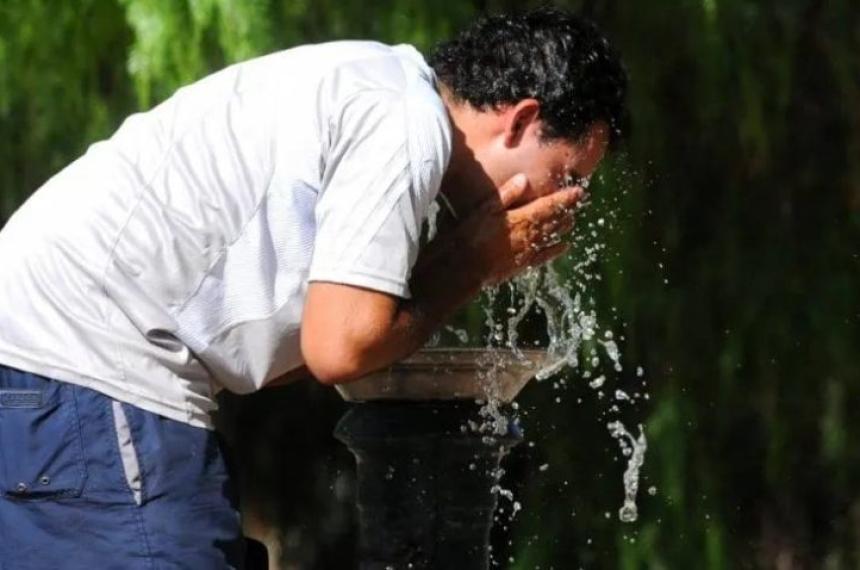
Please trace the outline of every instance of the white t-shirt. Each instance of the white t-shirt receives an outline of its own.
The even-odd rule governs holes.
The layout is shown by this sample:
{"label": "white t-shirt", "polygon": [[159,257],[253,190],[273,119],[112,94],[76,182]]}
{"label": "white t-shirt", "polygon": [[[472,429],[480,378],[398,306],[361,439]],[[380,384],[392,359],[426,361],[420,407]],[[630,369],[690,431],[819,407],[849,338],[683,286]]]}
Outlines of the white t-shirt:
{"label": "white t-shirt", "polygon": [[130,116],[110,139],[91,145],[86,154],[51,179],[26,202],[0,233],[0,363],[87,387],[167,417],[210,429],[215,394],[222,388],[245,394],[301,364],[299,332],[308,281],[326,281],[355,285],[406,298],[422,225],[437,193],[451,153],[451,128],[431,70],[415,48],[366,42],[336,42],[291,49],[234,65],[182,89],[150,111]]}

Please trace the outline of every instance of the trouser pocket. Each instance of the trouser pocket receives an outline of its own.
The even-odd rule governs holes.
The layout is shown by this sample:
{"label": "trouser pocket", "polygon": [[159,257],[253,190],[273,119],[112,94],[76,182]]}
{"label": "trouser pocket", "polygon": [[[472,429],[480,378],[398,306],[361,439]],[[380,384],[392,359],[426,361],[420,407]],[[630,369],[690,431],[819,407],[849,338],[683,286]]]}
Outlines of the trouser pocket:
{"label": "trouser pocket", "polygon": [[78,415],[72,386],[30,374],[0,367],[0,496],[22,500],[41,500],[63,497],[77,497],[81,495],[86,477]]}

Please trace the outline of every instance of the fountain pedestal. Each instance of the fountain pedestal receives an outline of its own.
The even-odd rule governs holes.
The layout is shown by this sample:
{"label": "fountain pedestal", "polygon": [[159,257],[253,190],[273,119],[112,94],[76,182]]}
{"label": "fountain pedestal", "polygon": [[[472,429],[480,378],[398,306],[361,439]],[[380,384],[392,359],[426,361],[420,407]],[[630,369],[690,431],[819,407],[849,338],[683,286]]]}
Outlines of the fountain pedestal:
{"label": "fountain pedestal", "polygon": [[361,570],[430,569],[484,570],[489,567],[489,544],[492,519],[498,500],[493,488],[497,483],[501,458],[523,437],[514,425],[507,434],[485,442],[479,435],[461,429],[477,417],[477,405],[463,402],[375,402],[355,405],[342,419],[336,429],[336,436],[350,448],[357,460],[357,501],[360,530],[359,555]]}
{"label": "fountain pedestal", "polygon": [[[425,350],[388,370],[338,388],[345,400],[356,402],[340,421],[334,434],[355,454],[357,465],[357,504],[360,529],[359,562],[360,570],[484,570],[489,568],[490,534],[497,498],[496,490],[502,457],[523,438],[517,425],[510,423],[507,433],[488,437],[467,427],[479,419],[477,399],[486,397],[487,386],[482,386],[477,377],[483,350]],[[510,401],[536,371],[543,354],[533,350],[528,359],[510,363],[496,376],[492,390],[500,401]]]}

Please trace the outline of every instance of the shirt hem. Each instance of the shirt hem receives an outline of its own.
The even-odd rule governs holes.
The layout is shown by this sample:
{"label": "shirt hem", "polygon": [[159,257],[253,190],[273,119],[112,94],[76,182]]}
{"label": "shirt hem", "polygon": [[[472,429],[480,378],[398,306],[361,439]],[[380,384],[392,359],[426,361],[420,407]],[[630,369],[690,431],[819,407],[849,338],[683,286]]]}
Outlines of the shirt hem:
{"label": "shirt hem", "polygon": [[215,427],[210,415],[205,413],[193,413],[182,407],[173,407],[139,393],[131,393],[115,387],[103,380],[68,370],[62,367],[41,363],[26,357],[16,356],[0,350],[0,364],[26,372],[42,376],[62,382],[73,384],[96,391],[111,398],[181,423],[213,431]]}

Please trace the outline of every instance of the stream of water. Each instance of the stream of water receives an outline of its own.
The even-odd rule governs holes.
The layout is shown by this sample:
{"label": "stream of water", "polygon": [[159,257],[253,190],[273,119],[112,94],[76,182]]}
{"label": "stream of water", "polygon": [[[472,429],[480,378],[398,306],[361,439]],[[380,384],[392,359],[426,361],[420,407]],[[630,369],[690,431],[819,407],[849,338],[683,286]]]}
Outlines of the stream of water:
{"label": "stream of water", "polygon": [[[602,279],[596,267],[607,246],[602,232],[612,230],[612,219],[599,218],[574,231],[572,253],[551,264],[529,269],[505,285],[485,290],[482,301],[485,334],[482,343],[486,350],[479,376],[487,397],[482,403],[480,422],[469,427],[479,431],[490,444],[494,435],[506,434],[511,420],[500,399],[496,380],[513,358],[522,362],[529,361],[524,349],[535,346],[523,346],[521,328],[529,316],[539,313],[545,321],[548,355],[534,375],[540,382],[556,376],[556,384],[565,384],[561,373],[585,380],[598,397],[607,401],[608,413],[616,417],[607,424],[609,435],[617,441],[622,455],[628,463],[623,476],[624,501],[619,511],[619,520],[632,523],[638,516],[636,501],[639,485],[639,474],[645,458],[647,440],[640,424],[637,437],[631,434],[619,417],[623,407],[643,396],[637,393],[632,396],[619,388],[609,390],[613,382],[607,376],[619,375],[624,369],[620,351],[613,332],[600,326],[592,286]],[[466,330],[449,326],[445,331],[465,346],[470,340]],[[514,513],[521,508],[510,492],[497,485],[494,490],[501,496],[510,498]],[[637,366],[636,377],[643,377],[644,371]]]}

